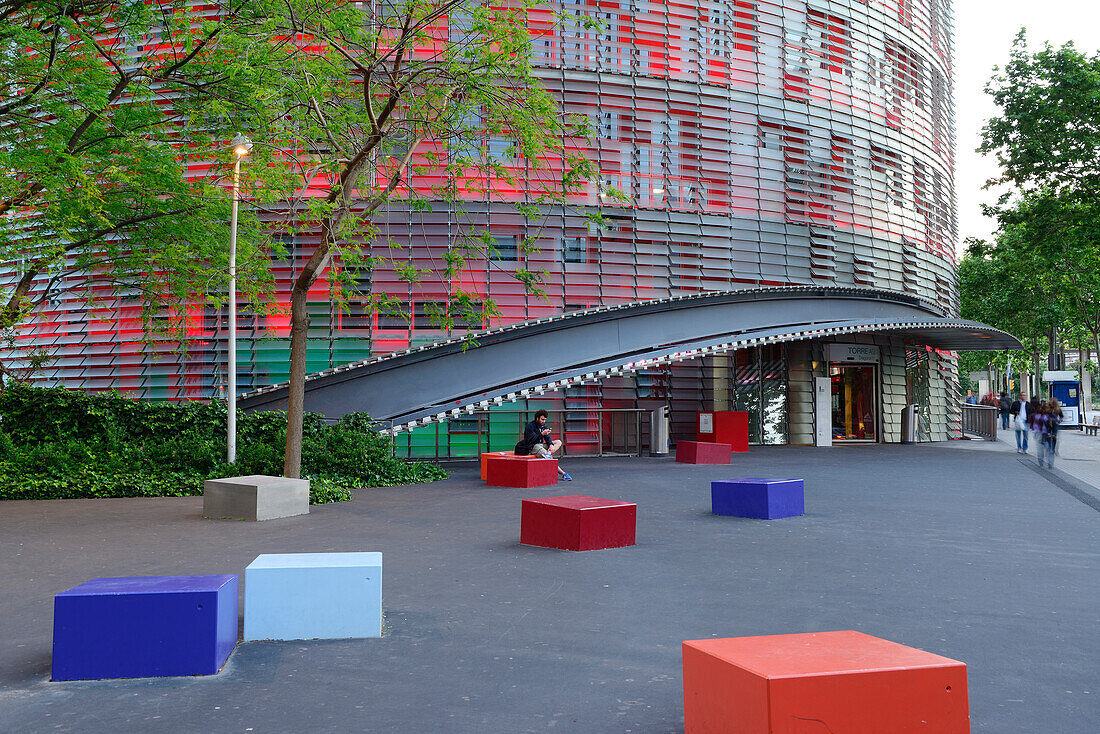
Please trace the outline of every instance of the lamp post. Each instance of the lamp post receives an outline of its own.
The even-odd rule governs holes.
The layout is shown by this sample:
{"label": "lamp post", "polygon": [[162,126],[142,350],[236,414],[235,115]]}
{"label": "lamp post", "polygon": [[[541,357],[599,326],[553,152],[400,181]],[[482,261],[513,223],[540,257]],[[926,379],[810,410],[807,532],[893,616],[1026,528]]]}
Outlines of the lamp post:
{"label": "lamp post", "polygon": [[254,144],[245,136],[238,132],[232,142],[235,159],[233,179],[229,248],[229,295],[228,388],[227,463],[235,463],[236,455],[236,313],[236,247],[239,199],[239,179],[241,159],[249,154]]}

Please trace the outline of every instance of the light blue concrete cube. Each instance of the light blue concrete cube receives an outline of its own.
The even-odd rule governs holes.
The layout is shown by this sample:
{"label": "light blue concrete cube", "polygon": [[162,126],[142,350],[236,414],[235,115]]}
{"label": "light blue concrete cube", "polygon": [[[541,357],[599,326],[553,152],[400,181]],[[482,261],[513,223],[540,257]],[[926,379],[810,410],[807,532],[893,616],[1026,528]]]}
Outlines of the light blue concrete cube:
{"label": "light blue concrete cube", "polygon": [[382,554],[377,552],[261,554],[247,567],[245,573],[244,640],[335,639],[381,637]]}

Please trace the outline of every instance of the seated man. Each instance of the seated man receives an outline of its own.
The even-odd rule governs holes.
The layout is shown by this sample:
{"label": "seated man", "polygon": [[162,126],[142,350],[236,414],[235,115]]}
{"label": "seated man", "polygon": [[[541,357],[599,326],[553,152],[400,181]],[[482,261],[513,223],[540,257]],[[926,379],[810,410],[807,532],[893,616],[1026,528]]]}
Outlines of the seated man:
{"label": "seated man", "polygon": [[[537,456],[541,458],[552,458],[553,454],[560,450],[562,446],[562,441],[551,439],[550,435],[551,431],[546,425],[548,414],[546,410],[538,410],[535,415],[535,419],[528,423],[525,427],[523,438],[516,444],[514,452],[519,456]],[[573,478],[558,465],[558,472],[561,478],[571,482]]]}

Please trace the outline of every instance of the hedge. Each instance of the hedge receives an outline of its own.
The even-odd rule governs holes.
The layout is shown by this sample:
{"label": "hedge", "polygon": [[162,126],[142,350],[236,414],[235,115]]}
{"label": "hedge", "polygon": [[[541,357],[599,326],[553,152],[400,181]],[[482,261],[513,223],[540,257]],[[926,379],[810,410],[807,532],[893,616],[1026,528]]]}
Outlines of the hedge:
{"label": "hedge", "polygon": [[[227,409],[224,403],[138,401],[112,393],[90,393],[62,388],[38,388],[15,384],[0,392],[0,499],[42,499],[201,495],[204,479],[247,474],[281,475],[285,437],[285,415],[278,412],[241,413],[238,417],[238,448],[236,464],[225,463]],[[368,415],[353,412],[334,425],[326,424],[318,414],[305,414],[301,476],[311,480],[311,504],[351,499],[351,488],[427,482],[447,477],[446,472],[432,464],[394,459],[390,440],[377,434]]]}

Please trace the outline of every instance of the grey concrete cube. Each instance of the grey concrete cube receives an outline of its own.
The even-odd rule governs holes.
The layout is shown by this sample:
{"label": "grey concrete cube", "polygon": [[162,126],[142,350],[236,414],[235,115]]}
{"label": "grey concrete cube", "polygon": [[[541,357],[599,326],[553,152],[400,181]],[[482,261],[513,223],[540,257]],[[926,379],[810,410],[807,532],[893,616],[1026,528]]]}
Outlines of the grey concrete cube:
{"label": "grey concrete cube", "polygon": [[203,517],[260,521],[309,513],[309,480],[260,475],[250,475],[204,481]]}

